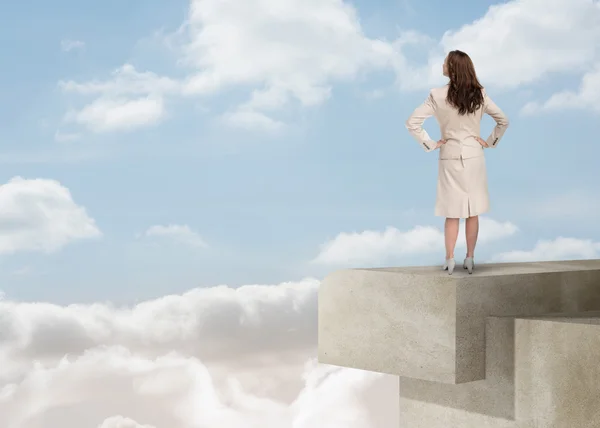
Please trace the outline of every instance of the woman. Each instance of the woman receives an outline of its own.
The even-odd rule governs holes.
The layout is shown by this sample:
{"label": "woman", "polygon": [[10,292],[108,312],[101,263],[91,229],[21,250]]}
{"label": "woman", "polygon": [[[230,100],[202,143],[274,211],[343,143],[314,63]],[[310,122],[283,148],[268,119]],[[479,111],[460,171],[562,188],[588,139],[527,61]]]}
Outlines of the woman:
{"label": "woman", "polygon": [[[459,230],[459,222],[461,218],[466,218],[466,230],[467,252],[463,267],[472,273],[474,266],[474,252],[478,235],[479,223],[478,216],[489,211],[489,200],[484,152],[484,148],[495,148],[508,126],[508,119],[504,114],[488,96],[477,78],[473,63],[468,55],[462,51],[454,50],[447,55],[443,67],[443,75],[449,78],[449,83],[444,87],[432,89],[424,103],[415,110],[406,122],[407,129],[428,153],[439,148],[439,166],[435,215],[445,217],[445,236],[446,258],[443,268],[451,275],[455,267],[454,252]],[[440,127],[442,138],[435,143],[422,127],[425,120],[431,116],[435,117]],[[496,126],[487,140],[480,139],[480,123],[484,113],[489,115],[496,121]]]}

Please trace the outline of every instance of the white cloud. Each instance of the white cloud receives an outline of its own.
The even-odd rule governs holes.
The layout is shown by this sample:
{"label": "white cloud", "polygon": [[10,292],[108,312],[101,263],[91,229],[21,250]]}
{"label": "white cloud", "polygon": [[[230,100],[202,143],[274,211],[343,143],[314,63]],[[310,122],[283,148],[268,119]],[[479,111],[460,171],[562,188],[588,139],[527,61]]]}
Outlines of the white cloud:
{"label": "white cloud", "polygon": [[80,83],[73,81],[60,81],[59,86],[63,91],[88,97],[93,95],[97,98],[79,110],[74,110],[67,113],[64,120],[68,122],[73,122],[83,126],[94,132],[124,131],[152,125],[158,122],[165,117],[164,95],[178,93],[180,89],[180,83],[170,78],[159,76],[152,72],[138,72],[132,64],[125,64],[114,71],[109,79],[105,81],[96,80]]}
{"label": "white cloud", "polygon": [[[315,364],[318,280],[306,280],[298,283],[284,283],[277,286],[247,286],[235,289],[224,286],[193,290],[183,295],[168,296],[127,308],[117,308],[104,304],[62,306],[0,300],[0,426],[10,428],[33,428],[39,426],[118,428],[195,428],[200,426],[228,428],[373,428],[372,421],[382,416],[365,405],[367,398],[388,404],[383,410],[390,422],[397,420],[397,377]],[[396,388],[396,394],[390,394],[389,386]]]}
{"label": "white cloud", "polygon": [[595,242],[591,240],[571,238],[559,237],[553,240],[539,240],[531,251],[521,251],[517,250],[498,254],[492,257],[491,261],[496,262],[520,262],[541,261],[564,260],[593,259],[600,258],[600,242]]}
{"label": "white cloud", "polygon": [[[537,82],[554,73],[582,74],[600,59],[600,2],[589,0],[514,0],[491,6],[482,17],[457,29],[446,31],[441,39],[435,40],[420,31],[403,30],[396,40],[389,41],[366,37],[357,11],[347,0],[249,0],[235,5],[219,0],[190,0],[189,12],[184,24],[168,39],[187,75],[175,80],[150,72],[139,72],[130,64],[120,67],[107,81],[75,82],[60,82],[63,89],[110,99],[123,99],[129,102],[131,96],[157,98],[182,95],[208,97],[226,90],[236,89],[248,93],[246,101],[227,105],[220,118],[229,125],[272,132],[281,129],[284,123],[275,116],[286,109],[319,105],[331,98],[335,83],[358,80],[373,71],[391,71],[396,73],[399,87],[406,89],[425,89],[445,81],[441,73],[442,59],[450,49],[463,49],[473,57],[479,74],[486,85],[510,88]],[[410,46],[427,53],[427,61],[410,61],[404,54]],[[135,121],[140,126],[146,126],[159,120],[163,115],[140,115],[146,118]],[[555,100],[565,98],[574,106],[579,98],[564,93]],[[586,90],[584,99],[595,99],[594,93]],[[93,130],[102,130],[87,121],[81,121]]]}
{"label": "white cloud", "polygon": [[[447,31],[442,38],[440,45],[446,52],[453,49],[465,50],[474,59],[478,72],[486,83],[506,87],[513,87],[537,81],[551,73],[581,73],[597,58],[600,51],[600,2],[589,0],[515,0],[491,6],[483,17],[454,31]],[[439,75],[439,69],[435,68],[435,75]]]}
{"label": "white cloud", "polygon": [[0,187],[0,254],[10,254],[22,251],[32,251],[53,252],[59,250],[69,243],[79,240],[100,237],[101,233],[94,221],[87,213],[85,209],[75,203],[68,189],[56,181],[45,179],[24,179],[20,177],[16,177]]}
{"label": "white cloud", "polygon": [[[410,255],[436,252],[444,250],[444,238],[443,231],[431,226],[417,226],[412,229],[404,232],[390,226],[384,231],[368,231],[349,233],[341,233],[336,237],[322,245],[320,253],[313,261],[315,263],[333,265],[378,265]],[[518,228],[510,222],[500,222],[481,216],[479,242],[487,242],[511,236],[517,232]],[[461,233],[456,247],[466,247],[464,233]]]}
{"label": "white cloud", "polygon": [[332,84],[336,81],[353,79],[363,72],[389,67],[396,53],[392,43],[368,38],[363,32],[357,10],[347,2],[341,0],[275,1],[255,0],[233,6],[218,0],[192,0],[186,30],[188,39],[183,44],[184,62],[197,70],[190,78],[184,89],[189,93],[211,93],[225,87],[249,85],[255,88],[248,103],[243,108],[250,111],[266,113],[295,101],[304,106],[312,106],[322,103],[330,97]]}
{"label": "white cloud", "polygon": [[9,367],[6,354],[1,353],[4,345],[19,355],[35,357],[37,361],[55,360],[68,352],[81,355],[86,349],[102,346],[124,346],[135,352],[150,352],[153,357],[175,350],[201,358],[204,362],[218,362],[230,355],[259,357],[268,356],[275,350],[289,349],[291,358],[314,345],[316,330],[316,295],[319,284],[318,280],[308,279],[297,283],[284,283],[277,286],[249,285],[234,289],[226,286],[194,289],[182,295],[173,295],[142,303],[130,308],[117,308],[107,305],[73,305],[65,307],[41,303],[30,304],[0,301],[0,311],[4,316],[0,317],[0,366]]}
{"label": "white cloud", "polygon": [[159,77],[152,73],[139,73],[129,64],[121,68],[107,81],[96,81],[84,83],[60,82],[63,89],[82,93],[121,96],[134,92],[138,94],[177,94],[181,92],[188,95],[207,96],[228,88],[236,88],[249,91],[249,100],[224,112],[224,121],[235,126],[272,130],[280,127],[280,122],[271,117],[271,113],[288,105],[313,106],[326,101],[331,95],[331,89],[334,82],[354,79],[362,73],[390,67],[397,53],[393,43],[368,38],[364,35],[356,9],[348,3],[341,0],[287,0],[281,1],[253,0],[232,6],[219,0],[191,0],[188,18],[175,39],[182,63],[188,67],[189,75],[180,81]]}
{"label": "white cloud", "polygon": [[483,17],[456,30],[447,31],[436,46],[422,45],[431,49],[427,65],[417,66],[405,65],[399,69],[400,77],[400,86],[406,89],[424,89],[441,83],[443,79],[440,74],[442,61],[447,52],[454,49],[466,51],[472,58],[484,85],[502,88],[514,88],[540,81],[556,74],[583,76],[580,87],[577,92],[567,91],[559,92],[543,103],[531,101],[522,108],[522,114],[527,115],[558,109],[586,109],[597,113],[600,111],[596,101],[600,95],[600,72],[597,64],[600,59],[600,2],[593,0],[513,0],[491,6]]}
{"label": "white cloud", "polygon": [[83,95],[95,95],[104,94],[111,97],[124,96],[157,95],[167,93],[173,93],[180,90],[180,85],[177,81],[167,77],[160,76],[152,72],[139,72],[132,64],[125,64],[112,72],[110,77],[107,81],[94,80],[82,83],[78,83],[72,80],[60,81],[59,86],[63,91],[77,93]]}
{"label": "white cloud", "polygon": [[164,103],[162,98],[149,96],[134,99],[118,98],[99,98],[79,111],[73,111],[66,114],[65,121],[77,123],[85,126],[91,130],[98,133],[103,132],[131,130],[153,124],[157,122],[164,117],[165,113]]}
{"label": "white cloud", "polygon": [[[199,359],[180,356],[176,352],[154,359],[133,354],[122,348],[98,348],[80,356],[64,358],[58,365],[47,367],[38,365],[21,381],[5,386],[0,393],[0,420],[6,428],[34,428],[43,421],[45,426],[59,426],[63,428],[78,428],[82,426],[97,426],[101,428],[146,428],[157,427],[182,428],[211,427],[234,428],[371,428],[371,416],[361,401],[361,393],[382,377],[378,374],[356,370],[308,365],[304,374],[304,385],[296,399],[289,403],[273,398],[250,393],[233,377],[217,383],[210,371]],[[120,415],[106,417],[111,412]]]}
{"label": "white cloud", "polygon": [[595,68],[584,75],[581,83],[577,91],[564,91],[554,94],[546,101],[542,103],[536,102],[530,102],[523,107],[522,112],[525,115],[531,115],[545,111],[553,111],[567,109],[586,110],[593,113],[600,114],[600,105],[597,100],[600,99],[600,62],[595,67]]}
{"label": "white cloud", "polygon": [[170,240],[180,244],[188,245],[192,247],[207,247],[207,245],[200,235],[195,232],[187,225],[179,225],[171,224],[166,226],[162,225],[155,225],[148,228],[144,235],[148,237],[155,237]]}
{"label": "white cloud", "polygon": [[65,39],[61,41],[61,49],[65,52],[69,52],[73,50],[80,50],[85,48],[85,44],[83,41],[77,40],[76,40]]}
{"label": "white cloud", "polygon": [[224,123],[231,125],[234,127],[250,130],[259,130],[271,133],[276,133],[281,131],[286,125],[282,122],[274,119],[260,112],[249,110],[244,111],[240,109],[240,110],[228,113],[223,115],[222,119]]}

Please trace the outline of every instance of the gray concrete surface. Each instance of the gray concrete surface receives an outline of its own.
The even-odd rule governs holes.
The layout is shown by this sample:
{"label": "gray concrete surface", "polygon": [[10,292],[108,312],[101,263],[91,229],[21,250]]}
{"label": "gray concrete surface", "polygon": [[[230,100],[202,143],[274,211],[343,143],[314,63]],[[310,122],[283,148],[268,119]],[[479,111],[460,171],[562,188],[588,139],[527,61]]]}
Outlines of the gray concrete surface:
{"label": "gray concrete surface", "polygon": [[486,380],[452,385],[401,377],[399,381],[400,428],[407,428],[596,428],[600,427],[600,312],[556,314],[533,318],[489,317],[486,332],[487,346]]}
{"label": "gray concrete surface", "polygon": [[563,318],[551,317],[544,319],[516,319],[516,352],[515,356],[516,378],[516,415],[519,422],[519,428],[600,428],[600,318],[598,314],[594,317]]}
{"label": "gray concrete surface", "polygon": [[514,331],[515,319],[511,317],[489,317],[486,324],[486,372],[485,379],[472,382],[453,385],[405,377],[400,377],[399,384],[400,398],[430,403],[436,405],[460,410],[475,414],[490,416],[510,421],[515,419],[515,386],[514,361],[515,351],[514,346],[515,338]]}

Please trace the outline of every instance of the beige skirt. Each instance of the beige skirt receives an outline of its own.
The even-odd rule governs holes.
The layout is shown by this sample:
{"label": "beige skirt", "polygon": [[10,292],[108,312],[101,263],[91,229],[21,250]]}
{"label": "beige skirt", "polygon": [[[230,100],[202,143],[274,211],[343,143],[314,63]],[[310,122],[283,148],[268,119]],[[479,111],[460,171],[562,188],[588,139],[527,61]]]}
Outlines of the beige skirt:
{"label": "beige skirt", "polygon": [[479,215],[489,211],[489,199],[486,168],[484,155],[465,159],[439,159],[439,166],[435,215],[450,218],[466,218]]}

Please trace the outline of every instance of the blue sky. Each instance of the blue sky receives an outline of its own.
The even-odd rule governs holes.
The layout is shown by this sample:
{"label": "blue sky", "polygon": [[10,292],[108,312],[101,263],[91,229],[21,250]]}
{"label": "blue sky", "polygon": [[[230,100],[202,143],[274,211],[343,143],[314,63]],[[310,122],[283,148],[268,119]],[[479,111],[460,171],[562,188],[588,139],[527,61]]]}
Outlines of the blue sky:
{"label": "blue sky", "polygon": [[[0,258],[0,289],[12,299],[59,302],[134,301],[179,292],[198,286],[260,284],[320,277],[341,264],[312,263],[323,247],[344,233],[356,233],[350,246],[355,255],[374,246],[382,258],[346,257],[352,264],[439,264],[441,251],[412,250],[399,234],[398,245],[386,246],[381,235],[388,226],[407,233],[417,226],[442,227],[442,220],[433,216],[438,155],[424,153],[404,129],[404,121],[434,85],[442,84],[440,55],[451,48],[461,48],[471,54],[490,95],[512,121],[498,149],[486,151],[492,204],[491,221],[518,226],[518,230],[479,245],[478,259],[559,258],[595,257],[600,250],[598,171],[594,148],[599,111],[592,101],[600,91],[598,72],[600,23],[589,13],[599,2],[580,0],[560,12],[563,25],[553,29],[554,21],[528,23],[526,17],[540,14],[529,1],[515,20],[509,11],[518,4],[469,0],[454,8],[448,2],[428,1],[312,2],[295,11],[291,4],[270,16],[220,6],[192,17],[189,1],[127,1],[107,1],[94,5],[71,1],[10,3],[0,17],[0,44],[5,59],[0,70],[0,182],[7,183],[14,177],[51,180],[70,191],[71,205],[55,212],[55,194],[40,193],[24,202],[19,192],[0,203],[0,229],[7,231],[16,217],[34,214],[22,226],[25,237],[6,243]],[[100,233],[69,232],[70,219],[52,228],[56,218],[81,207]],[[114,84],[114,71],[129,63],[136,72],[105,90],[93,91],[89,82]],[[193,234],[167,229],[162,237],[141,236],[153,226],[186,225]],[[67,236],[53,251],[39,251],[27,239],[58,239]],[[209,77],[200,91],[185,85],[195,76]],[[247,106],[253,91],[276,88],[254,104]],[[147,87],[132,89],[146,71],[153,73]],[[220,30],[223,22],[239,33],[239,40]],[[540,240],[547,240],[551,249],[534,251]],[[486,119],[483,129],[486,136],[494,124]],[[200,33],[206,27],[215,30],[208,38]],[[426,128],[439,136],[434,120]],[[569,248],[556,240],[570,237]],[[380,233],[372,240],[362,232]],[[379,38],[386,48],[372,47]],[[99,99],[93,110],[79,114]],[[169,79],[163,89],[157,78]],[[580,91],[584,79],[592,83]],[[247,44],[236,52],[236,42]]]}

